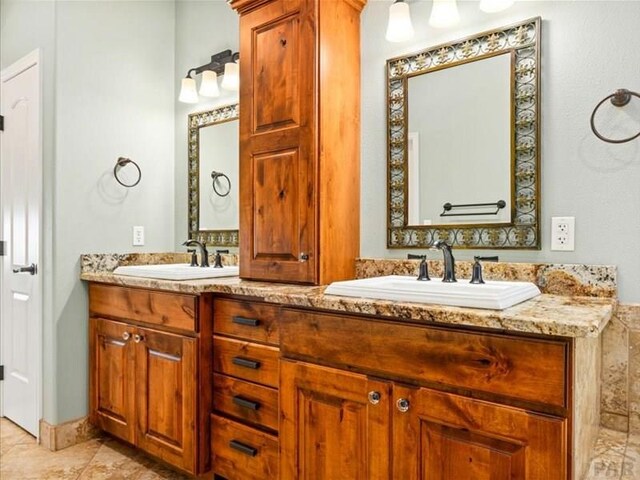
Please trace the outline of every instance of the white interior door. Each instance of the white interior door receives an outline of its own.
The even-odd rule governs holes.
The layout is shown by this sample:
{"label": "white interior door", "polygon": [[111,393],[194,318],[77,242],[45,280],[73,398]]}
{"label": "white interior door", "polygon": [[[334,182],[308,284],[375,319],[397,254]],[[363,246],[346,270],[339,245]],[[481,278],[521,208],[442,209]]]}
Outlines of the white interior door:
{"label": "white interior door", "polygon": [[0,240],[4,240],[5,255],[2,259],[1,312],[1,358],[4,369],[4,380],[2,384],[2,414],[34,435],[38,434],[42,299],[42,284],[37,269],[40,259],[40,229],[42,201],[42,172],[40,78],[39,52],[36,51],[0,73],[0,114],[4,116],[4,131],[0,132],[0,183],[1,221]]}

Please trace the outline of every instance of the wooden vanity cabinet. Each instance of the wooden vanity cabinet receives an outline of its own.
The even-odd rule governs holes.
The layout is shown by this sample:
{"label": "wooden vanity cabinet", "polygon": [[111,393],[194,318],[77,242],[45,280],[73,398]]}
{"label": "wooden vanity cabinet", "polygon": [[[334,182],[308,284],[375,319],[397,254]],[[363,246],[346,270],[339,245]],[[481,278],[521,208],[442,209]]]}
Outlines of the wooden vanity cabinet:
{"label": "wooden vanity cabinet", "polygon": [[359,249],[360,118],[360,16],[365,0],[233,0],[230,5],[240,13],[240,106],[240,231],[240,276],[247,279],[316,284],[324,284],[353,277]]}
{"label": "wooden vanity cabinet", "polygon": [[[90,316],[89,323],[90,345],[90,420],[99,428],[123,440],[188,473],[199,474],[209,470],[209,439],[208,418],[211,395],[210,390],[198,388],[204,378],[210,375],[210,327],[200,321],[210,310],[210,298],[91,283],[89,287]],[[207,338],[199,337],[208,330]]]}
{"label": "wooden vanity cabinet", "polygon": [[[283,356],[281,363],[281,479],[288,480],[303,478],[326,479],[358,479],[449,480],[454,479],[495,480],[568,479],[570,468],[569,399],[566,392],[568,373],[568,342],[417,325],[294,309],[283,309],[280,325]],[[534,388],[539,388],[538,399],[531,397]]]}

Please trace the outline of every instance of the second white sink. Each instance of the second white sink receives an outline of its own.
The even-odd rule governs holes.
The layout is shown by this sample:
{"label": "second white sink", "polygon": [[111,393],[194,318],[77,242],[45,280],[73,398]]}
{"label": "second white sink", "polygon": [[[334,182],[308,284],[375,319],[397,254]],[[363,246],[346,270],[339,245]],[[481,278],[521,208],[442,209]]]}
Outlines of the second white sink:
{"label": "second white sink", "polygon": [[541,293],[537,286],[529,282],[497,281],[488,281],[484,284],[470,284],[468,279],[462,279],[455,283],[444,283],[438,278],[434,278],[430,281],[418,281],[415,276],[393,276],[388,276],[338,282],[333,283],[326,288],[325,294],[406,302],[437,304],[453,306],[502,310],[537,296]]}
{"label": "second white sink", "polygon": [[162,265],[143,265],[121,266],[116,268],[113,273],[116,275],[122,275],[149,278],[171,280],[189,280],[235,276],[239,275],[239,266],[224,266],[223,268],[203,267],[193,267],[188,264],[164,264]]}

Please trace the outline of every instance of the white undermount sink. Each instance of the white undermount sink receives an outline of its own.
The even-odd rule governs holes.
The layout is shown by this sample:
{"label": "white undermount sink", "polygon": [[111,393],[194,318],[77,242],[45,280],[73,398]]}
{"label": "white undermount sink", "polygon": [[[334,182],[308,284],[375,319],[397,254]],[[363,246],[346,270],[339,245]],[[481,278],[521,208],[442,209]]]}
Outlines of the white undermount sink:
{"label": "white undermount sink", "polygon": [[188,264],[164,264],[162,265],[143,265],[121,266],[116,268],[113,273],[116,275],[120,275],[149,278],[169,280],[189,280],[239,276],[239,266],[225,266],[222,268],[204,267],[193,267]]}
{"label": "white undermount sink", "polygon": [[393,275],[365,279],[335,282],[327,287],[325,294],[406,302],[435,304],[464,307],[502,310],[537,296],[541,293],[537,286],[529,282],[501,281],[488,281],[484,284],[470,284],[468,279],[459,279],[457,283],[444,283],[438,278],[434,278],[430,281],[418,281],[415,276],[398,276]]}

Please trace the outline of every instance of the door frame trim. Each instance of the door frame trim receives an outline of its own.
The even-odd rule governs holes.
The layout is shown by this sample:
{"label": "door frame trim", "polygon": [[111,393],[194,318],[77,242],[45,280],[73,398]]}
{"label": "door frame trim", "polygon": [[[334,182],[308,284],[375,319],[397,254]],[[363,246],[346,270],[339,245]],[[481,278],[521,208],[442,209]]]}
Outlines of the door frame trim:
{"label": "door frame trim", "polygon": [[[38,264],[43,265],[44,239],[44,168],[43,145],[43,128],[44,120],[42,50],[37,48],[4,69],[0,73],[0,85],[8,81],[32,67],[36,66],[38,71],[38,139],[37,154],[40,166],[39,230],[38,235]],[[36,323],[37,353],[35,361],[36,393],[36,423],[38,427],[36,434],[38,441],[40,436],[40,421],[43,417],[43,340],[43,313],[44,291],[43,272],[41,268],[37,280],[37,286],[39,297],[37,305],[38,319]],[[4,416],[3,406],[4,382],[0,382],[0,417]],[[0,333],[4,332],[4,324],[1,313],[3,307],[0,303]],[[4,268],[0,268],[0,290],[4,284]],[[0,361],[4,360],[4,354],[1,340],[0,343]],[[2,222],[0,220],[0,236],[4,235]],[[2,211],[2,199],[0,195],[0,216]]]}

